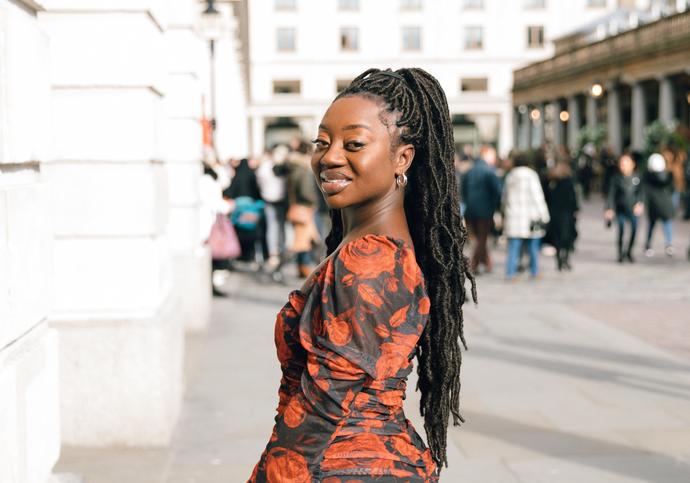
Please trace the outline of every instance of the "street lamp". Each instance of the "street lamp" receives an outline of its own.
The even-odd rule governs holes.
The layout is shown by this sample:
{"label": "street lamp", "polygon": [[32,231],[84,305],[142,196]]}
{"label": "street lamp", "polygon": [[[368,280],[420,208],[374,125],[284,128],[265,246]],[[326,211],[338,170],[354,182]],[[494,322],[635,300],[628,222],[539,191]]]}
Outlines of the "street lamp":
{"label": "street lamp", "polygon": [[591,87],[590,91],[591,95],[595,98],[597,98],[601,97],[604,91],[603,87],[599,82],[595,82]]}
{"label": "street lamp", "polygon": [[559,117],[562,123],[563,122],[568,122],[570,115],[568,111],[566,110],[564,110],[560,112]]}
{"label": "street lamp", "polygon": [[541,117],[541,113],[539,109],[535,108],[531,110],[530,114],[530,118],[535,122],[539,121],[539,120]]}
{"label": "street lamp", "polygon": [[215,58],[215,43],[223,34],[223,19],[221,13],[214,7],[215,0],[206,0],[206,9],[202,12],[201,19],[201,35],[208,40],[209,45],[210,63],[210,91],[211,121],[211,141],[214,149],[216,146],[216,99]]}

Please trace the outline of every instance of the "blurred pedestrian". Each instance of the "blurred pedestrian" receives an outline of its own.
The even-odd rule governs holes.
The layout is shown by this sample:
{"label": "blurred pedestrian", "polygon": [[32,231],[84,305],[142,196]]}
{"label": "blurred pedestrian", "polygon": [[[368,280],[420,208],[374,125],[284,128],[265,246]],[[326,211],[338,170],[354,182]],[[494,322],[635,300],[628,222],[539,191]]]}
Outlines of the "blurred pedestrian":
{"label": "blurred pedestrian", "polygon": [[256,175],[261,197],[266,203],[264,208],[266,229],[264,242],[265,252],[265,268],[269,271],[275,271],[281,264],[281,257],[285,250],[285,225],[288,206],[285,177],[277,174],[275,168],[284,164],[287,160],[288,148],[283,145],[277,145],[272,152],[267,152],[263,157],[259,166],[256,171]]}
{"label": "blurred pedestrian", "polygon": [[672,139],[661,153],[666,161],[666,169],[671,173],[673,181],[673,200],[674,216],[681,204],[687,188],[686,181],[686,174],[687,154],[685,150],[680,148],[675,140]]}
{"label": "blurred pedestrian", "polygon": [[506,266],[506,278],[511,281],[516,275],[521,251],[523,244],[527,245],[530,261],[530,276],[535,279],[539,274],[538,260],[541,240],[545,234],[545,229],[550,219],[538,173],[528,166],[527,158],[522,154],[518,154],[513,161],[513,169],[506,175],[503,191],[503,207],[504,219],[503,226],[504,234],[508,239],[508,250]]}
{"label": "blurred pedestrian", "polygon": [[[626,152],[619,158],[618,171],[611,180],[610,186],[606,201],[605,217],[609,226],[615,217],[617,224],[617,259],[620,264],[627,260],[632,263],[635,261],[632,252],[636,237],[639,216],[641,216],[644,210],[641,181],[635,170],[637,165],[631,153]],[[627,224],[630,228],[628,243],[623,242]]]}
{"label": "blurred pedestrian", "polygon": [[294,227],[294,237],[291,251],[296,254],[296,259],[299,277],[306,278],[312,271],[314,264],[312,253],[315,243],[319,241],[319,236],[315,221],[315,217],[318,204],[318,194],[311,168],[308,144],[301,142],[296,151],[291,152],[289,158],[289,169],[287,189],[287,194],[289,206],[287,214],[287,219]]}
{"label": "blurred pedestrian", "polygon": [[577,237],[576,217],[579,207],[570,163],[566,161],[559,161],[549,172],[545,196],[550,215],[550,220],[546,237],[556,250],[556,262],[558,270],[571,270],[569,258],[570,254],[574,249],[574,244]]}
{"label": "blurred pedestrian", "polygon": [[465,218],[474,240],[474,244],[470,268],[474,273],[478,273],[480,266],[484,266],[487,272],[492,272],[492,264],[487,243],[488,236],[491,230],[494,212],[499,208],[501,192],[499,181],[495,171],[497,156],[494,147],[486,145],[482,147],[479,157],[462,179],[461,191],[463,195],[465,206]]}
{"label": "blurred pedestrian", "polygon": [[[233,218],[242,249],[242,253],[239,260],[252,264],[256,262],[256,243],[261,242],[263,217],[258,205],[262,205],[260,191],[255,171],[250,166],[248,158],[242,158],[234,167],[234,175],[230,185],[223,193],[224,197],[235,201],[237,206],[233,214]],[[243,220],[239,225],[238,220]]]}
{"label": "blurred pedestrian", "polygon": [[664,156],[658,153],[654,153],[650,157],[647,164],[647,170],[643,177],[643,191],[646,204],[648,227],[644,253],[648,257],[655,255],[651,245],[654,228],[659,221],[662,225],[665,245],[665,252],[668,257],[673,256],[674,251],[672,243],[674,206],[673,202],[674,182],[672,173],[666,169],[667,164]]}

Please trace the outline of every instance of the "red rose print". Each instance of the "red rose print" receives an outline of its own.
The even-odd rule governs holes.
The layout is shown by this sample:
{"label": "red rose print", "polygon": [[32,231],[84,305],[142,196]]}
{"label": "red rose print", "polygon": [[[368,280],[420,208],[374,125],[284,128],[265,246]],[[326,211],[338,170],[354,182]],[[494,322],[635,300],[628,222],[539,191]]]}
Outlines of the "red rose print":
{"label": "red rose print", "polygon": [[418,310],[419,314],[425,315],[429,313],[430,307],[430,300],[428,296],[424,296],[426,297],[421,298],[418,305]]}
{"label": "red rose print", "polygon": [[403,323],[404,323],[407,317],[407,313],[409,308],[409,304],[400,309],[395,312],[390,318],[389,323],[392,327],[399,327]]}
{"label": "red rose print", "polygon": [[307,483],[313,481],[308,469],[306,460],[298,453],[294,451],[279,447],[275,447],[266,455],[266,476],[268,481],[273,482]]}
{"label": "red rose print", "polygon": [[306,416],[305,409],[300,400],[299,397],[293,397],[288,404],[283,415],[284,420],[286,425],[291,428],[295,428],[302,424]]}
{"label": "red rose print", "polygon": [[374,288],[373,288],[366,284],[360,284],[358,287],[358,292],[360,296],[364,301],[373,305],[378,308],[383,304],[383,301]]}
{"label": "red rose print", "polygon": [[344,246],[339,253],[339,257],[342,261],[346,269],[351,272],[360,279],[371,279],[376,278],[381,274],[385,272],[392,273],[395,267],[395,250],[390,248],[396,246],[387,240],[373,240],[368,237],[363,237]]}

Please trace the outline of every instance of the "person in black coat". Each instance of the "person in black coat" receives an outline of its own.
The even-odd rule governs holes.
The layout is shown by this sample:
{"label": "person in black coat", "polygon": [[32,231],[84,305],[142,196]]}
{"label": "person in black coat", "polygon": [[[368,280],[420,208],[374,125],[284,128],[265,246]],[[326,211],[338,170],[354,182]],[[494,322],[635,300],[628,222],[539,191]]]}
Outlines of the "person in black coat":
{"label": "person in black coat", "polygon": [[672,220],[674,215],[673,194],[673,177],[671,172],[667,170],[665,158],[661,154],[653,153],[648,160],[648,170],[643,177],[644,194],[647,208],[648,228],[644,254],[649,257],[654,255],[651,244],[654,228],[658,220],[662,222],[665,244],[665,251],[668,256],[673,256],[672,235]]}
{"label": "person in black coat", "polygon": [[[606,201],[605,217],[609,226],[615,217],[618,228],[617,246],[618,250],[618,262],[622,263],[626,260],[634,262],[632,251],[635,241],[639,216],[644,212],[644,208],[641,181],[635,170],[636,164],[632,154],[626,152],[619,159],[619,172],[612,178]],[[624,245],[624,234],[626,225],[630,225],[630,232],[628,243]]]}
{"label": "person in black coat", "polygon": [[549,173],[546,188],[545,196],[551,219],[548,228],[546,237],[556,250],[556,261],[558,270],[570,270],[569,254],[574,250],[574,244],[577,237],[576,222],[576,217],[579,207],[571,168],[567,162],[559,162]]}

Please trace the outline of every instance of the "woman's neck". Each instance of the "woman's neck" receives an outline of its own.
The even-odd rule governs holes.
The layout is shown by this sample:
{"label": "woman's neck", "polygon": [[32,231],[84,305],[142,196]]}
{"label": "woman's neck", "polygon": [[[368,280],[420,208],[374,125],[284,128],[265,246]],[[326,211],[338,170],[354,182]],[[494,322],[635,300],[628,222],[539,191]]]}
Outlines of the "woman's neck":
{"label": "woman's neck", "polygon": [[404,208],[403,194],[394,191],[388,194],[383,198],[371,203],[354,207],[349,207],[342,210],[343,230],[343,240],[350,240],[371,233],[389,235],[410,242],[409,230]]}

